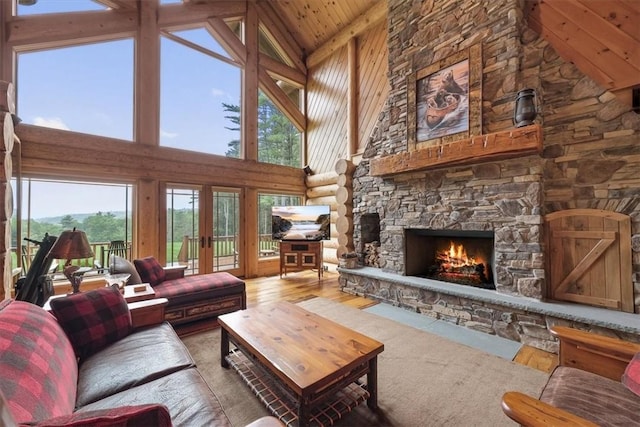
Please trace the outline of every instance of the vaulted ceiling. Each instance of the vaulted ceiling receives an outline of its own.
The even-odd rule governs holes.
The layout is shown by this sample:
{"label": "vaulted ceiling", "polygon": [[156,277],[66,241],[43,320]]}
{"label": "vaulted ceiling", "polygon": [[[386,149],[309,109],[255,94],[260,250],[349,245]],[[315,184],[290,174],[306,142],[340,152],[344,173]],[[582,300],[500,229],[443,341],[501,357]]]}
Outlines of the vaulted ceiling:
{"label": "vaulted ceiling", "polygon": [[[565,60],[572,62],[583,72],[605,88],[615,91],[640,86],[640,0],[525,0],[529,26],[543,36]],[[330,42],[342,33],[349,32],[354,23],[366,16],[368,11],[388,0],[256,0],[268,3],[275,10],[296,43],[309,55]],[[115,7],[130,7],[135,4],[135,0],[94,0]],[[212,3],[220,0],[182,0],[186,3]]]}

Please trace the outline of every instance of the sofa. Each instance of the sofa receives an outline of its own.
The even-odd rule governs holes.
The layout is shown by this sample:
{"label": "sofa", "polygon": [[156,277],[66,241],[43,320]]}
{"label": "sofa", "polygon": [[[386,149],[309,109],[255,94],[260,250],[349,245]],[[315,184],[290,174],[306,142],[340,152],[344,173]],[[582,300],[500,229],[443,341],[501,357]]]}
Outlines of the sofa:
{"label": "sofa", "polygon": [[[51,313],[34,304],[9,299],[0,303],[0,413],[4,424],[36,425],[113,426],[231,426],[219,401],[202,377],[189,353],[167,321],[139,328],[131,320],[136,319],[117,287],[107,287],[56,299],[51,302]],[[134,304],[147,308],[157,306],[161,311],[167,300],[157,299]],[[260,420],[260,425],[282,425],[275,419]]]}
{"label": "sofa", "polygon": [[152,256],[134,260],[133,264],[124,258],[112,255],[110,259],[109,270],[111,274],[125,273],[130,274],[128,285],[144,283],[149,283],[154,290],[156,298],[165,298],[169,301],[165,311],[165,319],[175,326],[197,321],[209,319],[215,319],[219,315],[232,312],[246,308],[246,297],[245,282],[227,272],[219,272],[199,275],[185,276],[185,268],[180,266],[176,267],[164,267]]}
{"label": "sofa", "polygon": [[538,398],[515,391],[506,392],[502,399],[502,408],[505,414],[518,423],[525,426],[574,425],[587,426],[605,425],[628,426],[640,426],[640,344],[566,327],[556,326],[551,328],[551,332],[559,341],[558,365],[550,375],[547,383]]}

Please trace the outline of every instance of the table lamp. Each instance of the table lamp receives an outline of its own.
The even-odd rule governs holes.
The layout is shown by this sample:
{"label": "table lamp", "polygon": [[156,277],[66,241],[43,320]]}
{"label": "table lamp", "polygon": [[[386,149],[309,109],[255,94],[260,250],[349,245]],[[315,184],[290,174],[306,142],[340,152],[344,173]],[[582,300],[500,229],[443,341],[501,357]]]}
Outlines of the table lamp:
{"label": "table lamp", "polygon": [[49,258],[60,259],[67,259],[62,272],[72,285],[73,293],[78,293],[82,278],[82,274],[73,274],[81,267],[70,264],[72,259],[80,259],[92,257],[94,255],[85,233],[82,231],[78,231],[74,226],[73,230],[63,231],[53,245],[49,253]]}

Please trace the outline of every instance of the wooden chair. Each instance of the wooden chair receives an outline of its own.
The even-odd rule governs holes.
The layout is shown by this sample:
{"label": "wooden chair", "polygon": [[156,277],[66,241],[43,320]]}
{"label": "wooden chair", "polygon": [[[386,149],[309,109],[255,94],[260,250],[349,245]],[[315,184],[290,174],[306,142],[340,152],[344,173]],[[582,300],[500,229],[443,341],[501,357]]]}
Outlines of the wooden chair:
{"label": "wooden chair", "polygon": [[[502,408],[505,414],[523,426],[595,426],[601,424],[592,420],[610,420],[627,415],[619,407],[640,413],[640,397],[627,389],[620,382],[627,366],[636,353],[640,353],[640,344],[565,327],[556,326],[551,328],[551,333],[560,340],[559,357],[559,365],[551,375],[546,387],[539,399],[514,391],[504,393],[502,400]],[[585,385],[584,381],[575,381],[575,387],[570,381],[586,375],[566,368],[563,372],[564,367],[575,368],[595,375],[588,374],[589,388],[578,389],[577,384]],[[554,388],[558,386],[560,380],[565,382],[560,389],[570,391],[568,400],[558,399],[560,393],[548,392],[547,388],[553,383]],[[615,393],[609,394],[610,402],[598,402],[598,398],[605,386],[614,389]],[[545,395],[554,397],[557,401],[562,400],[562,409],[545,402]],[[605,405],[613,414],[599,412]],[[635,418],[635,423],[625,425],[640,425],[639,419]],[[572,407],[572,402],[581,404]],[[585,409],[584,403],[592,406]],[[572,372],[580,375],[571,376]],[[588,398],[580,399],[581,395]]]}

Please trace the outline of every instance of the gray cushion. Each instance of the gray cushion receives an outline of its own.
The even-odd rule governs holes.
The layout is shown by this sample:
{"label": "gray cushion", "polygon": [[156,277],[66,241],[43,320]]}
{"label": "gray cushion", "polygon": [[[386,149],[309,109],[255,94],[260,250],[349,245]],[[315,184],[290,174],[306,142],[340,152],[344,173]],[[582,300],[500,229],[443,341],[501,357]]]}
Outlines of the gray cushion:
{"label": "gray cushion", "polygon": [[140,276],[135,267],[133,263],[122,257],[115,255],[111,255],[110,259],[109,270],[109,274],[130,274],[130,277],[126,285],[131,285],[138,284],[142,283]]}

